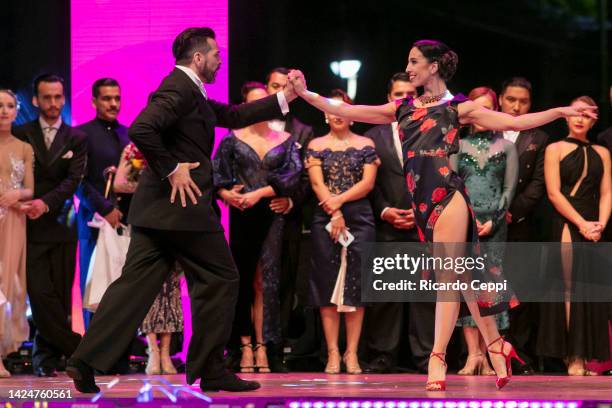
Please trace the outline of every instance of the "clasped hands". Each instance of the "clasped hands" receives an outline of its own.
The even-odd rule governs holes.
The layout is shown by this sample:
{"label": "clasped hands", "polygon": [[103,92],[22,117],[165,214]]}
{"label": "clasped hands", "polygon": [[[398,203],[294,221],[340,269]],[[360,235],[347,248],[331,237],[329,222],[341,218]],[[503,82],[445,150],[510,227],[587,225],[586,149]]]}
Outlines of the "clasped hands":
{"label": "clasped hands", "polygon": [[[220,197],[228,204],[242,211],[252,207],[258,203],[263,197],[261,190],[257,190],[245,193],[241,193],[244,186],[242,185],[235,185],[230,189],[220,189],[219,192]],[[272,199],[269,205],[270,208],[273,212],[281,214],[286,212],[290,206],[290,201],[288,197],[277,197]]]}
{"label": "clasped hands", "polygon": [[21,191],[16,189],[8,191],[0,195],[0,207],[7,208],[13,208],[23,214],[25,214],[31,219],[36,219],[48,211],[48,206],[40,199],[35,199],[27,201],[21,201]]}
{"label": "clasped hands", "polygon": [[598,221],[584,221],[579,227],[579,231],[583,237],[590,241],[598,242],[601,238],[602,233],[605,227],[605,225]]}

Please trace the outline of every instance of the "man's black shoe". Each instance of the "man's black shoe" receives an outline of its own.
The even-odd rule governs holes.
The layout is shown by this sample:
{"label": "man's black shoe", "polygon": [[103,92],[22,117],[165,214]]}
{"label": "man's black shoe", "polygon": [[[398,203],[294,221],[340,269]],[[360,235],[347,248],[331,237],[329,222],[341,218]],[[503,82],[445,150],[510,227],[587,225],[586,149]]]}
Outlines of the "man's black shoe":
{"label": "man's black shoe", "polygon": [[393,372],[392,361],[385,356],[381,356],[376,358],[364,367],[364,373],[369,374],[384,374]]}
{"label": "man's black shoe", "polygon": [[80,393],[98,393],[101,389],[96,385],[92,367],[91,367],[81,360],[74,358],[72,358],[67,361],[66,370],[66,374],[73,379],[75,387]]}
{"label": "man's black shoe", "polygon": [[37,367],[34,371],[36,376],[41,377],[56,377],[57,375],[56,370],[53,368]]}
{"label": "man's black shoe", "polygon": [[253,391],[260,388],[260,383],[253,381],[249,381],[243,380],[234,374],[229,372],[227,372],[220,377],[212,379],[206,379],[202,378],[200,382],[200,389],[204,392],[224,391],[233,392]]}

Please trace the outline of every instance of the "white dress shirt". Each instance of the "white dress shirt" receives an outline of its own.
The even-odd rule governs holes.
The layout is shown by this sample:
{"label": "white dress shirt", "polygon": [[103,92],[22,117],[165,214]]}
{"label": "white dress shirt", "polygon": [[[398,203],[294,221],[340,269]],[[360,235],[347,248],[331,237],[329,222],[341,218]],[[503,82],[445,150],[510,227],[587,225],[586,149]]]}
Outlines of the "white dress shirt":
{"label": "white dress shirt", "polygon": [[504,139],[505,139],[515,144],[518,137],[520,132],[518,131],[504,131],[503,134]]}

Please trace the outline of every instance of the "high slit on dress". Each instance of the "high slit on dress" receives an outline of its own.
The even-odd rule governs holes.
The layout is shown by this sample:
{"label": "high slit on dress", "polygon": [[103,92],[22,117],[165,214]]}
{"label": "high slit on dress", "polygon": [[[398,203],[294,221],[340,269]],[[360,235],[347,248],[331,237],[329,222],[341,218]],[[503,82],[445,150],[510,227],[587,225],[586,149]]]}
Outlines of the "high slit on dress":
{"label": "high slit on dress", "polygon": [[[458,132],[460,125],[457,105],[467,100],[461,93],[450,100],[438,105],[427,107],[415,107],[414,98],[409,97],[398,102],[396,113],[404,158],[404,172],[408,189],[411,195],[417,231],[422,242],[432,243],[435,224],[454,196],[457,191],[466,203],[470,219],[468,225],[466,248],[475,256],[479,251],[479,241],[475,215],[470,200],[468,192],[461,177],[451,169],[449,156],[458,152],[459,148]],[[511,297],[510,291],[499,291],[493,297],[492,293],[477,295],[478,304],[482,315],[496,314],[508,308]],[[472,279],[499,282],[504,280],[501,274],[491,273],[489,268],[472,271]]]}
{"label": "high slit on dress", "polygon": [[[609,302],[571,302],[569,328],[566,325],[566,315],[564,302],[554,302],[540,303],[540,321],[537,345],[537,353],[542,356],[560,358],[570,357],[602,361],[610,359],[608,323]],[[603,174],[603,160],[590,144],[573,138],[565,138],[565,142],[576,144],[577,148],[566,155],[559,163],[561,192],[579,214],[587,221],[597,221],[599,217],[600,185]],[[572,251],[571,277],[574,282],[590,282],[592,272],[603,273],[583,251]],[[589,242],[581,235],[577,226],[555,211],[552,226],[551,240],[561,242],[564,229],[568,228],[572,243],[582,243]],[[560,256],[553,258],[553,262],[547,267],[551,282],[563,284],[563,271]],[[589,297],[581,284],[571,288],[575,298],[585,299]]]}

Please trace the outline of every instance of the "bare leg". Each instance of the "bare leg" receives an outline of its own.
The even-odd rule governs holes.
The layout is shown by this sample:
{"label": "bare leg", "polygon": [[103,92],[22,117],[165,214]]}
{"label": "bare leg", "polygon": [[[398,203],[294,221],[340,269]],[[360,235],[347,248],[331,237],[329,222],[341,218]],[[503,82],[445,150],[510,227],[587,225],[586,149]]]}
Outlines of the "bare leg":
{"label": "bare leg", "polygon": [[468,326],[462,328],[468,351],[468,356],[464,367],[458,371],[458,375],[477,375],[482,364],[483,356],[480,347],[480,334],[477,328],[473,327],[466,327]]}
{"label": "bare leg", "polygon": [[176,374],[177,372],[171,359],[170,354],[171,333],[160,333],[160,354],[162,374]]}
{"label": "bare leg", "polygon": [[5,367],[2,360],[2,356],[0,354],[0,378],[7,378],[11,377],[11,375],[10,373]]}
{"label": "bare leg", "polygon": [[254,278],[254,294],[253,315],[253,319],[256,341],[254,349],[255,353],[255,366],[260,373],[270,373],[266,347],[264,343],[263,334],[264,307],[263,292],[263,277],[260,263],[258,264]]}
{"label": "bare leg", "polygon": [[255,369],[254,364],[253,347],[251,341],[251,336],[241,336],[240,340],[242,345],[240,347],[241,351],[240,372],[245,373],[253,373]]}
{"label": "bare leg", "polygon": [[339,373],[340,369],[340,356],[338,342],[340,316],[335,307],[321,307],[320,310],[325,337],[327,345],[328,355],[328,361],[325,370],[326,373],[333,374]]}
{"label": "bare leg", "polygon": [[148,358],[147,365],[145,370],[146,374],[151,375],[157,375],[161,373],[160,362],[160,350],[157,343],[157,333],[149,333],[146,335],[148,346]]}
{"label": "bare leg", "polygon": [[[459,193],[455,194],[438,219],[434,227],[433,242],[438,243],[452,243],[465,242],[468,228],[468,209],[465,201]],[[459,294],[452,291],[439,292],[436,304],[434,344],[432,352],[445,354],[448,343],[453,332],[460,308]],[[444,381],[446,373],[446,367],[440,358],[430,358],[428,368],[428,383],[436,381]],[[436,281],[443,281],[452,280],[453,271],[436,271]]]}
{"label": "bare leg", "polygon": [[346,365],[347,373],[352,374],[360,374],[362,371],[360,367],[357,352],[362,326],[364,315],[364,307],[358,307],[356,311],[347,313],[344,314],[345,319],[347,338],[347,348],[344,355],[344,361]]}
{"label": "bare leg", "polygon": [[491,376],[495,375],[495,372],[490,365],[487,356],[487,346],[484,342],[484,340],[480,334],[479,332],[479,346],[481,353],[483,357],[480,369],[480,375],[489,376]]}

